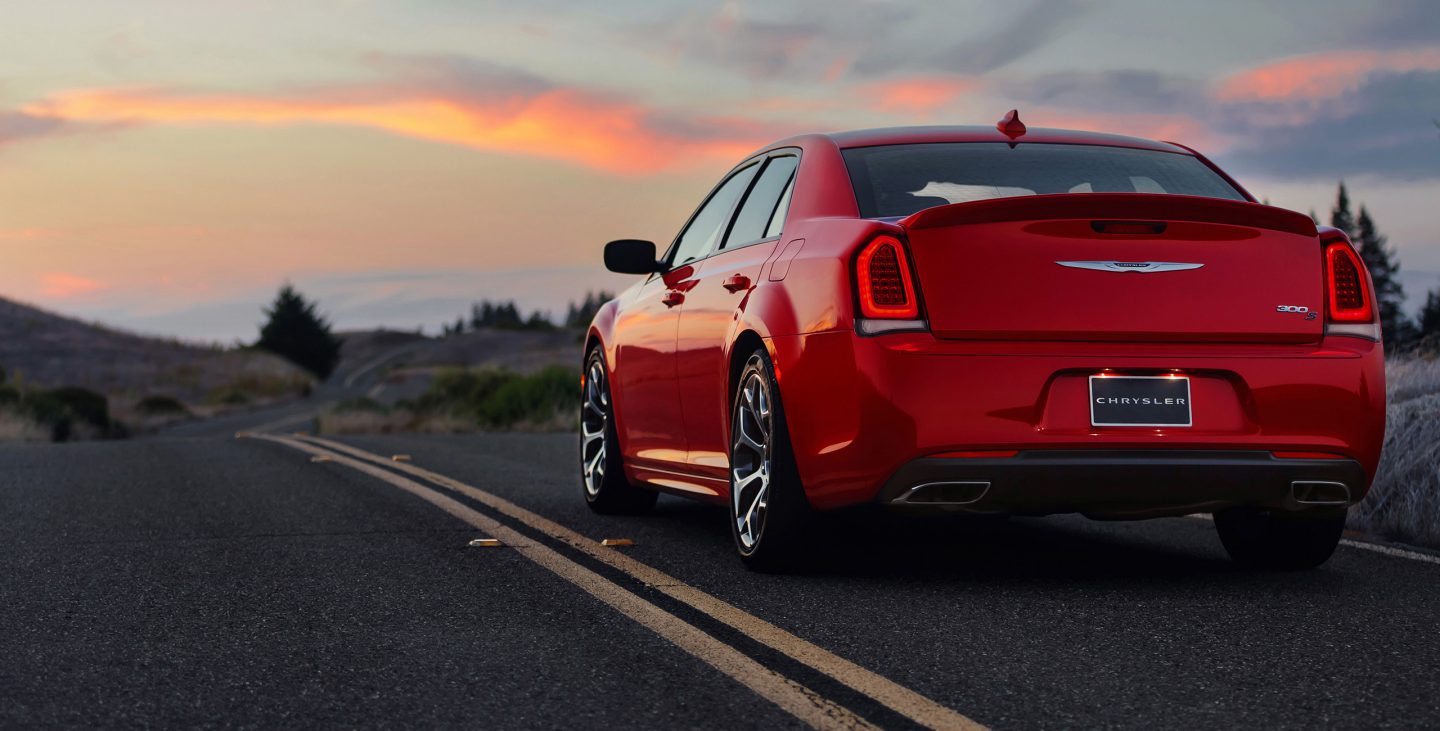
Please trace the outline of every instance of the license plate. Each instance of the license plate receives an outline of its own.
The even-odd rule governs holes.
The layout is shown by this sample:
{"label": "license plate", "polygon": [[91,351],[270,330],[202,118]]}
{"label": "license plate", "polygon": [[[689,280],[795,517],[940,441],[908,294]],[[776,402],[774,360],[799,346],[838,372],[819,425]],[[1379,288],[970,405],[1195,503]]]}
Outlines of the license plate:
{"label": "license plate", "polygon": [[1192,425],[1190,388],[1189,378],[1182,376],[1089,376],[1091,422],[1093,426],[1188,427]]}

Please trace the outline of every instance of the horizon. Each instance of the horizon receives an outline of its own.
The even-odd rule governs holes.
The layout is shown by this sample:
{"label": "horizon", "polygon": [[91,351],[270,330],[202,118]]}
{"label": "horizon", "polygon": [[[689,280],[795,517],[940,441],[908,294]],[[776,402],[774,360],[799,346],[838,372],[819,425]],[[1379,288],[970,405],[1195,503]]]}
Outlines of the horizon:
{"label": "horizon", "polygon": [[991,124],[1012,107],[1033,127],[1078,128],[1173,140],[1197,148],[1230,172],[1259,199],[1326,219],[1342,178],[1356,207],[1366,205],[1398,254],[1410,312],[1440,283],[1440,244],[1429,211],[1440,194],[1440,8],[1422,2],[1211,4],[1202,9],[1071,2],[1017,6],[857,3],[843,14],[811,1],[780,8],[727,2],[696,9],[623,1],[603,8],[358,1],[304,5],[100,3],[12,10],[0,35],[11,54],[0,65],[0,236],[9,264],[0,274],[0,296],[131,332],[221,343],[253,339],[263,309],[286,280],[312,299],[340,331],[381,327],[435,332],[481,299],[507,300],[557,316],[589,290],[621,291],[629,280],[603,271],[599,248],[610,238],[649,238],[664,246],[717,179],[752,149],[795,132],[913,124]]}

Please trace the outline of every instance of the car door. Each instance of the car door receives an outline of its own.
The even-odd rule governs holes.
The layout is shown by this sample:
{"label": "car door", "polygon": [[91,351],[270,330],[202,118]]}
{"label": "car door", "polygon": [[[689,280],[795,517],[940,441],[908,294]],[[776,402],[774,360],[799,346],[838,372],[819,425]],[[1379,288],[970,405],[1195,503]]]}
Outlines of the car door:
{"label": "car door", "polygon": [[800,158],[789,152],[770,156],[750,187],[722,239],[718,250],[701,262],[697,280],[680,315],[676,352],[680,400],[689,445],[687,463],[697,474],[728,478],[728,372],[724,346],[732,337],[737,318],[760,275],[760,270],[778,245],[790,188]]}
{"label": "car door", "polygon": [[727,229],[736,203],[748,187],[759,164],[740,167],[716,187],[678,235],[666,255],[667,271],[651,276],[618,311],[616,323],[617,352],[613,383],[617,398],[617,420],[626,456],[638,465],[649,463],[673,467],[684,466],[688,447],[680,405],[675,350],[679,318],[695,285],[699,265]]}

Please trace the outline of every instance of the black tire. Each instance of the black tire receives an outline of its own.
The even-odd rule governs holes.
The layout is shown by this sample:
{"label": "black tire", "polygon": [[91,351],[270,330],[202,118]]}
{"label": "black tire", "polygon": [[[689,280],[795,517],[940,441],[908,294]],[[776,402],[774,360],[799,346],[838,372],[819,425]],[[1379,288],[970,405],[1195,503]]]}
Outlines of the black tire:
{"label": "black tire", "polygon": [[1214,513],[1214,522],[1221,540],[1231,559],[1242,566],[1275,570],[1302,570],[1314,568],[1326,562],[1336,549],[1344,528],[1345,514],[1329,512],[1314,515],[1261,510],[1247,507],[1237,507]]}
{"label": "black tire", "polygon": [[[747,568],[762,572],[776,572],[800,569],[807,565],[812,554],[808,533],[813,520],[813,512],[804,493],[791,448],[786,420],[770,358],[764,349],[758,349],[749,356],[736,384],[731,413],[731,424],[729,525],[737,552]],[[753,478],[759,468],[764,470],[765,477]],[[761,429],[766,432],[763,446],[759,438]]]}
{"label": "black tire", "polygon": [[594,512],[602,514],[635,514],[647,512],[655,505],[658,496],[656,492],[634,485],[625,477],[610,393],[608,373],[602,351],[597,345],[586,355],[580,416],[580,480],[582,492],[587,504]]}

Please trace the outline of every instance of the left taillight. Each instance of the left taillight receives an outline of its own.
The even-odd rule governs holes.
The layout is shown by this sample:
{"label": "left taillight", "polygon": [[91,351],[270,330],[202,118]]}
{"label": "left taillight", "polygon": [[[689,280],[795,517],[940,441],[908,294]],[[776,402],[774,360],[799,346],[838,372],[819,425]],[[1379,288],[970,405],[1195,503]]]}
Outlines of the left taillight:
{"label": "left taillight", "polygon": [[918,297],[905,247],[902,241],[895,236],[881,235],[870,241],[859,253],[856,260],[856,283],[861,318],[857,318],[857,327],[864,335],[907,330],[924,330],[928,325],[921,317]]}
{"label": "left taillight", "polygon": [[1326,335],[1356,336],[1379,341],[1380,329],[1369,277],[1356,251],[1346,237],[1339,235],[1325,239],[1325,279],[1327,307]]}

